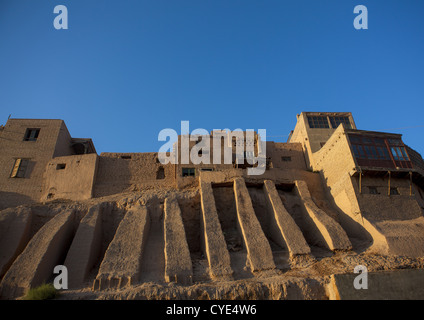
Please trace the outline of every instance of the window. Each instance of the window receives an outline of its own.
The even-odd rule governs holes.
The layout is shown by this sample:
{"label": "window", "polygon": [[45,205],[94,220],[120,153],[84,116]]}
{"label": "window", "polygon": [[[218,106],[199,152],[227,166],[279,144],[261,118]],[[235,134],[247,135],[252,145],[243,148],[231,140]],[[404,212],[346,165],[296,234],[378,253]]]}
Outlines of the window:
{"label": "window", "polygon": [[182,176],[184,177],[191,176],[195,176],[195,168],[182,168]]}
{"label": "window", "polygon": [[390,145],[397,146],[402,146],[402,143],[400,139],[389,139],[387,140]]}
{"label": "window", "polygon": [[409,161],[409,158],[406,152],[404,147],[391,147],[391,151],[394,159],[398,161]]}
{"label": "window", "polygon": [[332,128],[336,129],[342,122],[345,126],[345,127],[350,129],[352,128],[350,122],[349,117],[345,116],[329,116],[332,127]]}
{"label": "window", "polygon": [[[390,154],[385,141],[383,138],[359,136],[357,135],[349,135],[349,139],[352,145],[352,149],[354,154],[356,158],[364,159],[377,160],[391,160]],[[395,160],[404,160],[409,161],[404,147],[391,147],[390,150]],[[392,140],[391,138],[386,141]]]}
{"label": "window", "polygon": [[212,168],[201,168],[200,171],[207,171],[210,172],[215,170]]}
{"label": "window", "polygon": [[368,187],[370,195],[371,194],[379,194],[378,189],[377,191],[377,187],[373,187],[371,186],[369,187]]}
{"label": "window", "polygon": [[308,118],[309,127],[312,128],[329,128],[329,125],[328,120],[326,116],[310,116],[306,117]]}
{"label": "window", "polygon": [[284,162],[290,162],[291,160],[291,156],[284,156],[280,158],[282,159],[281,160]]}
{"label": "window", "polygon": [[64,170],[66,168],[66,164],[57,164],[56,169],[57,170]]}
{"label": "window", "polygon": [[356,157],[359,158],[366,158],[366,154],[364,150],[364,146],[358,145],[352,145],[353,150]]}
{"label": "window", "polygon": [[397,188],[393,187],[391,187],[390,190],[390,195],[399,195],[399,192]]}
{"label": "window", "polygon": [[39,135],[40,129],[28,128],[26,131],[24,138],[24,141],[36,141]]}
{"label": "window", "polygon": [[380,147],[378,146],[377,148],[379,156],[379,159],[386,160],[390,160],[390,156],[388,151],[386,147],[384,146],[385,147]]}
{"label": "window", "polygon": [[26,171],[29,163],[29,159],[20,159],[20,158],[15,160],[14,166],[11,173],[10,177],[13,178],[25,178]]}
{"label": "window", "polygon": [[164,179],[165,177],[165,172],[163,167],[161,166],[160,166],[157,171],[156,174],[156,179],[161,180],[159,179]]}
{"label": "window", "polygon": [[362,143],[361,137],[356,135],[349,135],[349,138],[351,143],[360,144]]}
{"label": "window", "polygon": [[132,159],[132,156],[130,155],[121,155],[120,157],[121,159],[130,160]]}

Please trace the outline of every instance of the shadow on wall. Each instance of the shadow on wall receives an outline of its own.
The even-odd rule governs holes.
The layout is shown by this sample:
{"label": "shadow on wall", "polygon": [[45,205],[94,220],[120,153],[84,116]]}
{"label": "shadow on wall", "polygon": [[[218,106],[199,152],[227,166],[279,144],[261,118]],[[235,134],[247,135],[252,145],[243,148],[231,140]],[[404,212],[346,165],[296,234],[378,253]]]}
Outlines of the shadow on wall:
{"label": "shadow on wall", "polygon": [[[323,188],[325,195],[325,200],[317,201],[317,205],[326,212],[333,211],[337,219],[336,219],[345,231],[348,237],[352,244],[354,251],[358,253],[364,252],[366,250],[374,244],[374,238],[364,226],[364,222],[362,216],[360,212],[356,213],[359,216],[353,217],[338,206],[331,195],[330,190],[325,184],[327,181],[324,182]],[[355,201],[355,199],[349,199],[346,193],[346,201]]]}
{"label": "shadow on wall", "polygon": [[6,209],[7,208],[19,206],[21,205],[33,203],[34,201],[31,197],[17,193],[13,192],[6,192],[0,191],[0,210]]}

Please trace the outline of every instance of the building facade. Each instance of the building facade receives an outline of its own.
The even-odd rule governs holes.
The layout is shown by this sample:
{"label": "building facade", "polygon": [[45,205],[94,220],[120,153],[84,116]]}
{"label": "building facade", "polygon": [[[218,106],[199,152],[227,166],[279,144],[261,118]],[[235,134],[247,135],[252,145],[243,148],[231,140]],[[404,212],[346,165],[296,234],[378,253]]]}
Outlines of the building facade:
{"label": "building facade", "polygon": [[[0,228],[5,235],[0,240],[0,248],[6,252],[0,260],[0,295],[15,297],[15,290],[23,290],[47,279],[52,270],[44,274],[38,269],[30,270],[22,267],[46,262],[33,260],[47,255],[52,265],[67,262],[75,279],[92,281],[94,290],[129,284],[156,276],[155,270],[163,270],[165,282],[192,283],[194,260],[208,265],[208,278],[215,279],[223,276],[246,277],[245,273],[278,268],[283,260],[303,256],[324,257],[323,252],[354,251],[368,250],[375,253],[424,257],[424,161],[420,154],[405,144],[399,134],[358,130],[351,113],[301,112],[286,144],[262,139],[258,133],[213,132],[209,135],[180,136],[168,153],[97,153],[92,140],[87,138],[72,138],[63,120],[9,119],[0,131]],[[59,233],[56,250],[40,240]],[[62,214],[54,205],[76,204]],[[51,205],[46,210],[53,213],[43,221],[40,207]],[[249,175],[249,168],[263,168],[262,174]],[[40,248],[30,244],[39,240],[46,251],[33,253]],[[121,269],[123,260],[128,262],[135,270]],[[88,278],[92,268],[96,268],[94,279]],[[172,161],[164,163],[162,155]],[[235,261],[246,261],[239,267]],[[126,241],[130,234],[135,241]],[[31,212],[37,214],[30,220]]]}

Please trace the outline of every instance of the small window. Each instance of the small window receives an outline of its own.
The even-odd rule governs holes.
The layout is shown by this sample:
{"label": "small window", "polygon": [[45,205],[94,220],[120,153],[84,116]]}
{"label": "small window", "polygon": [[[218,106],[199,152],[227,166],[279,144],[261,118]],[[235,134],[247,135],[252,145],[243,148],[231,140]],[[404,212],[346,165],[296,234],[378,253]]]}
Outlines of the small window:
{"label": "small window", "polygon": [[163,167],[161,166],[160,166],[157,171],[156,174],[156,179],[164,179],[165,177],[165,172]]}
{"label": "small window", "polygon": [[133,159],[132,158],[132,156],[130,155],[123,155],[119,157],[122,159],[129,160]]}
{"label": "small window", "polygon": [[200,171],[207,171],[210,172],[215,170],[212,168],[201,168]]}
{"label": "small window", "polygon": [[20,159],[20,158],[15,160],[14,166],[11,173],[10,177],[13,178],[25,178],[25,176],[29,162],[29,159]]}
{"label": "small window", "polygon": [[195,176],[195,168],[182,168],[182,176],[184,177],[191,176]]}
{"label": "small window", "polygon": [[370,195],[371,194],[379,194],[377,187],[369,186],[371,187],[368,187]]}
{"label": "small window", "polygon": [[57,164],[56,169],[57,170],[64,170],[66,168],[66,164]]}
{"label": "small window", "polygon": [[399,192],[397,188],[393,187],[391,187],[390,190],[390,195],[399,195]]}
{"label": "small window", "polygon": [[39,135],[40,129],[28,128],[26,131],[24,138],[24,141],[36,141]]}
{"label": "small window", "polygon": [[284,162],[288,162],[292,161],[292,160],[291,156],[285,156],[281,157],[281,160]]}

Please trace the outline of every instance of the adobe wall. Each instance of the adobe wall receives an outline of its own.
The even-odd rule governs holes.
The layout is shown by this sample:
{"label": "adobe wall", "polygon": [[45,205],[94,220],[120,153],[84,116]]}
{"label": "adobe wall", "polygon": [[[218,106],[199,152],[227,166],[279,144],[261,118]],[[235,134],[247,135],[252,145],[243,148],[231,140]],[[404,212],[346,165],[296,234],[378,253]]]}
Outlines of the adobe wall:
{"label": "adobe wall", "polygon": [[71,145],[71,136],[68,130],[64,121],[63,120],[60,126],[58,136],[53,155],[53,157],[58,157],[70,155],[74,154],[74,151]]}
{"label": "adobe wall", "polygon": [[335,131],[335,129],[324,129],[316,128],[310,129],[307,123],[307,116],[303,113],[297,117],[297,123],[291,137],[290,142],[297,142],[301,144],[303,148],[305,154],[305,158],[307,166],[313,166],[312,154],[317,151],[321,149],[321,144],[327,141],[332,135]]}
{"label": "adobe wall", "polygon": [[340,126],[333,135],[327,142],[320,151],[314,153],[314,170],[320,170],[324,179],[324,183],[328,186],[328,190],[333,198],[336,205],[344,212],[357,220],[357,215],[360,211],[351,177],[349,173],[357,166],[351,152],[349,142],[345,133],[344,128]]}
{"label": "adobe wall", "polygon": [[[271,159],[271,168],[294,169],[302,170],[306,170],[306,163],[301,143],[276,143],[271,141],[266,143],[266,156]],[[284,161],[282,157],[290,157],[291,161]]]}
{"label": "adobe wall", "polygon": [[[416,200],[415,196],[410,196],[410,188],[409,179],[390,178],[390,186],[397,189],[399,191],[399,195],[388,195],[388,178],[382,178],[363,176],[362,179],[362,194],[357,195],[358,202],[364,217],[373,221],[396,220],[405,220],[414,219],[422,216],[422,212],[420,207]],[[369,194],[369,186],[376,187],[379,194]]]}
{"label": "adobe wall", "polygon": [[[51,160],[54,155],[58,139],[62,135],[66,135],[64,124],[62,120],[11,119],[9,119],[1,132],[0,147],[1,151],[0,156],[0,209],[38,201],[41,197],[44,172],[47,162]],[[10,177],[16,158],[26,159],[30,159],[27,171],[24,178],[12,178]],[[23,141],[27,128],[39,128],[40,132],[36,141]],[[63,149],[58,153],[62,154],[68,152]]]}
{"label": "adobe wall", "polygon": [[97,169],[98,158],[97,154],[85,154],[83,155],[79,155],[60,157],[55,158],[48,162],[45,173],[45,184],[41,199],[43,201],[57,199],[84,200],[91,198]]}
{"label": "adobe wall", "polygon": [[94,197],[101,197],[114,194],[131,191],[136,191],[143,188],[156,186],[159,187],[174,187],[174,169],[172,165],[162,165],[158,160],[157,153],[103,153],[99,156],[98,163],[98,168],[96,176],[93,194]]}
{"label": "adobe wall", "polygon": [[360,275],[355,273],[347,274],[333,274],[327,288],[327,292],[330,300],[421,300],[424,294],[424,269],[411,269],[409,270],[399,270],[391,271],[369,272],[368,274],[367,289],[355,289],[354,284],[354,279]]}

